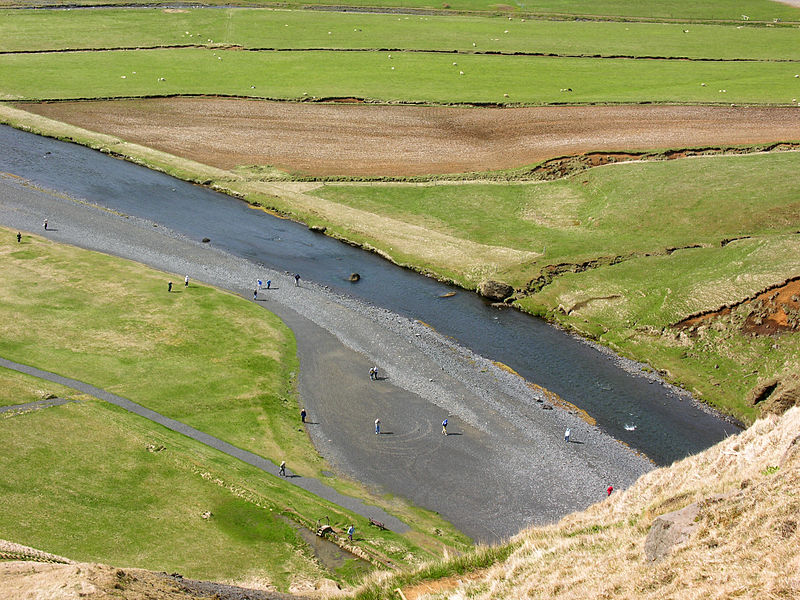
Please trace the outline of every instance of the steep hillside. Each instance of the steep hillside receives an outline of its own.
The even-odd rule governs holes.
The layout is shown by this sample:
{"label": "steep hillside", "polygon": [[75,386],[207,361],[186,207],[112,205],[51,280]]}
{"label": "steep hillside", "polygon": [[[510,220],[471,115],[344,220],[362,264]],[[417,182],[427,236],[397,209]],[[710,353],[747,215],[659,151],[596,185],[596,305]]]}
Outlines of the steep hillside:
{"label": "steep hillside", "polygon": [[525,598],[570,599],[632,598],[640,599],[733,598],[800,598],[800,537],[797,526],[800,514],[800,407],[794,407],[782,416],[768,415],[740,434],[704,452],[643,476],[635,485],[582,512],[568,516],[553,526],[528,529],[511,542],[517,546],[507,559],[480,573],[468,573],[451,562],[439,565],[437,571],[451,575],[445,579],[422,581],[423,576],[390,577],[364,585],[356,598],[392,598],[392,590],[401,585],[406,599],[445,598],[492,600]]}

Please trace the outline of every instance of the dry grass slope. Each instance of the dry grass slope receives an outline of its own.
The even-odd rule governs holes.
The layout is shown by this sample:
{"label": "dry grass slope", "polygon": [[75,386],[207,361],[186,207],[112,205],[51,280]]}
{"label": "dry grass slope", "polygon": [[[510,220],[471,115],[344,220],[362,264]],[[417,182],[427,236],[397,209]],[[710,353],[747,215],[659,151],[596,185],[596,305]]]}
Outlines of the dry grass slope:
{"label": "dry grass slope", "polygon": [[[428,597],[489,599],[536,598],[632,598],[641,599],[744,598],[800,598],[800,536],[797,525],[800,508],[800,407],[794,407],[781,417],[772,415],[760,420],[747,430],[702,453],[643,476],[634,486],[551,527],[531,529],[517,536],[523,545],[504,562],[492,568],[485,577]],[[697,512],[689,539],[677,544],[658,560],[650,560],[645,554],[645,540],[656,517],[696,504]]]}

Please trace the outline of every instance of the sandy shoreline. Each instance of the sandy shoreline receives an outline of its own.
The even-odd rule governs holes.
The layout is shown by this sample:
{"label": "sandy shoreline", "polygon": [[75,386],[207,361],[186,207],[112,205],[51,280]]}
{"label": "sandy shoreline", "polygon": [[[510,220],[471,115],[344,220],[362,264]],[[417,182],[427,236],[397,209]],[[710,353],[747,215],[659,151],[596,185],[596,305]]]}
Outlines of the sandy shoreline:
{"label": "sandy shoreline", "polygon": [[[384,493],[398,494],[439,513],[476,540],[490,542],[506,539],[528,524],[550,522],[604,498],[606,485],[625,488],[653,466],[649,461],[564,409],[545,410],[542,398],[521,379],[440,335],[423,324],[308,283],[296,288],[288,276],[175,234],[152,223],[99,209],[87,204],[28,187],[19,181],[6,177],[0,178],[0,224],[40,234],[44,215],[57,227],[47,237],[141,262],[176,275],[183,274],[251,298],[254,280],[271,278],[278,288],[265,295],[263,306],[279,315],[295,332],[300,360],[299,392],[314,424],[307,427],[313,443],[335,469]],[[368,367],[376,363],[387,379],[373,383],[367,376]],[[375,436],[371,424],[379,416],[387,435]],[[442,437],[439,423],[448,416],[452,435]],[[571,427],[574,443],[563,442],[564,428]]]}

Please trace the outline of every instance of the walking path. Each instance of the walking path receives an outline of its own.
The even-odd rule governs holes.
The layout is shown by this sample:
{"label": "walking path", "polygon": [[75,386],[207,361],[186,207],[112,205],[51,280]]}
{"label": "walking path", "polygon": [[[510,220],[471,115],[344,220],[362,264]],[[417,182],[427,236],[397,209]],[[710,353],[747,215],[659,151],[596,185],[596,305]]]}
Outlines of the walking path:
{"label": "walking path", "polygon": [[[178,421],[164,416],[122,397],[113,394],[89,384],[26,365],[0,358],[0,366],[66,386],[117,406],[229,455],[272,475],[278,476],[278,467],[271,462],[259,456],[230,444]],[[365,505],[361,500],[343,495],[315,479],[304,478],[287,470],[286,481],[358,514],[381,521],[389,529],[398,533],[403,533],[409,530],[409,526],[377,507]],[[3,408],[13,409],[50,402],[50,406],[67,402],[58,398],[59,402],[47,400]]]}
{"label": "walking path", "polygon": [[[397,494],[438,513],[476,541],[496,542],[509,538],[528,525],[549,523],[603,499],[609,483],[622,490],[653,467],[649,461],[567,410],[551,409],[541,392],[531,389],[524,380],[449,340],[422,323],[302,280],[297,288],[290,275],[232,255],[145,220],[100,208],[86,201],[27,186],[25,181],[0,175],[0,223],[19,231],[34,231],[56,242],[72,244],[143,263],[165,272],[165,279],[189,275],[192,281],[205,282],[252,300],[253,283],[271,278],[273,287],[260,293],[259,305],[279,316],[295,334],[300,364],[297,389],[309,415],[307,431],[320,454],[338,471],[365,484],[379,494]],[[267,231],[252,243],[282,243]],[[441,436],[441,421],[447,416],[453,435]],[[369,380],[368,369],[377,364],[382,380]],[[381,418],[384,434],[374,435],[374,419]],[[563,431],[570,426],[574,443],[563,443]],[[42,232],[42,219],[49,218],[55,230]],[[175,188],[186,184],[169,181]],[[143,193],[159,193],[148,187]]]}

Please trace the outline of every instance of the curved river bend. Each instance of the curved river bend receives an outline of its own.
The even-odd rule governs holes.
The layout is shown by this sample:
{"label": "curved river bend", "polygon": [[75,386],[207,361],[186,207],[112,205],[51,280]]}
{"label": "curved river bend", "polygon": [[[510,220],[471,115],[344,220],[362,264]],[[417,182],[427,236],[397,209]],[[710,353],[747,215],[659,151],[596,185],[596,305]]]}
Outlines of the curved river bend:
{"label": "curved river bend", "polygon": [[[591,414],[604,431],[647,455],[658,464],[666,464],[704,449],[737,430],[733,425],[696,407],[685,395],[621,368],[615,358],[542,321],[514,310],[494,308],[480,297],[391,264],[380,257],[308,230],[305,226],[256,211],[242,201],[85,148],[1,126],[0,131],[0,170],[110,209],[156,222],[192,239],[210,238],[214,246],[246,259],[277,269],[300,273],[302,277],[426,323],[483,356],[507,364],[526,379],[547,388]],[[353,285],[346,278],[355,271],[363,278]],[[459,291],[453,298],[439,298],[450,291]]]}

